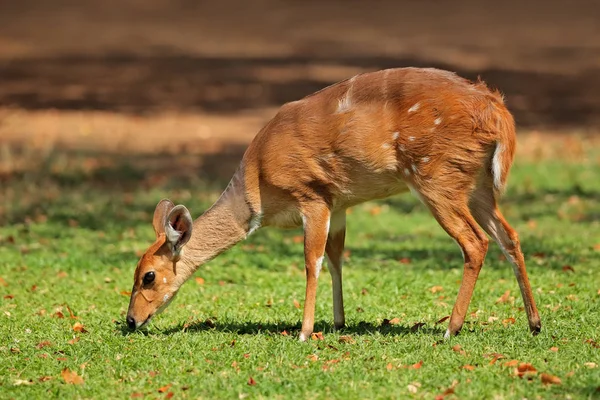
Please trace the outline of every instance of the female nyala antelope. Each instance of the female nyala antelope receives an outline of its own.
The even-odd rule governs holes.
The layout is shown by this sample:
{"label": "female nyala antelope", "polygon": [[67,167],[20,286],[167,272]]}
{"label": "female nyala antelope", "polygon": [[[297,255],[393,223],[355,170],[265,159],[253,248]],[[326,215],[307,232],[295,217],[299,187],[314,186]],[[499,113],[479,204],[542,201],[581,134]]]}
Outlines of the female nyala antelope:
{"label": "female nyala antelope", "polygon": [[541,327],[517,234],[503,217],[495,201],[505,185],[515,150],[515,124],[499,93],[490,91],[483,82],[472,83],[450,72],[433,69],[400,68],[362,74],[330,86],[301,100],[285,104],[276,115],[257,135],[248,148],[235,175],[216,203],[194,222],[185,206],[163,200],[157,204],[153,219],[156,239],[137,264],[127,319],[128,326],[133,329],[146,325],[154,315],[169,304],[184,282],[202,265],[264,226],[287,228],[303,226],[305,266],[307,283],[300,340],[306,340],[313,331],[317,282],[325,254],[329,260],[329,270],[333,283],[333,311],[335,328],[345,325],[342,289],[342,254],[344,247],[347,208],[374,199],[381,199],[409,190],[425,204],[439,223],[461,248],[464,256],[463,278],[445,337],[457,334],[462,327],[474,288],[488,248],[487,232],[499,245],[512,265],[521,290],[531,332],[538,333]]}

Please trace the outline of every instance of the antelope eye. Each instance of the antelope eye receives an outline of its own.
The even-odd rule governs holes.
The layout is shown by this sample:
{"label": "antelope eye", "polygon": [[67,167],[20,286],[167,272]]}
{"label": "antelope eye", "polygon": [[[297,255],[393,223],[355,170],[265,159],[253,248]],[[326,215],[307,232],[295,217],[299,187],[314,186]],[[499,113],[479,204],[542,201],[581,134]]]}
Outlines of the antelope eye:
{"label": "antelope eye", "polygon": [[155,279],[155,272],[151,271],[145,274],[143,278],[143,282],[144,284],[148,284],[152,283]]}

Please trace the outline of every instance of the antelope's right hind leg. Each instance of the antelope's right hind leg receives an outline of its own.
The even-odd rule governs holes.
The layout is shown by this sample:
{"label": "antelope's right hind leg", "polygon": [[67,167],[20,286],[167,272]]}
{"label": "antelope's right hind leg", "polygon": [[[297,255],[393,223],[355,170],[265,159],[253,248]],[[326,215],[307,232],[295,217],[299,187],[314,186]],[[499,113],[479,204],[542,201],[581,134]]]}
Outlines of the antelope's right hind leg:
{"label": "antelope's right hind leg", "polygon": [[517,280],[519,285],[528,319],[530,329],[533,334],[538,334],[541,330],[541,322],[535,302],[525,266],[524,258],[517,233],[504,218],[498,207],[492,187],[491,182],[484,182],[478,186],[473,194],[469,205],[472,213],[478,223],[498,244],[508,260],[511,262]]}

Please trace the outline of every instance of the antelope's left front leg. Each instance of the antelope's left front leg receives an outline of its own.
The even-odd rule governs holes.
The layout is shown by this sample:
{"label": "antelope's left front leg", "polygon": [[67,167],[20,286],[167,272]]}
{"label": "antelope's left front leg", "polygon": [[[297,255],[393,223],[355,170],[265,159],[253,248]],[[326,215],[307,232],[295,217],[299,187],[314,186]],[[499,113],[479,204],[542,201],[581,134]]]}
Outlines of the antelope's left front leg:
{"label": "antelope's left front leg", "polygon": [[303,341],[307,340],[313,332],[317,285],[318,277],[322,267],[327,239],[329,227],[330,212],[326,204],[311,204],[310,206],[303,209],[304,236],[305,270],[307,282],[302,327],[299,339]]}

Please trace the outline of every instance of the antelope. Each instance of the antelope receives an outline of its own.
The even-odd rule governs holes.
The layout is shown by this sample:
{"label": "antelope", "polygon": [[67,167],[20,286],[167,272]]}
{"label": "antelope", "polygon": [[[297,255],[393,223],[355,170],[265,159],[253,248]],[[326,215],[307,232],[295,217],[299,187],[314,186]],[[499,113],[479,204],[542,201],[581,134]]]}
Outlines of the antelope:
{"label": "antelope", "polygon": [[440,225],[462,250],[464,261],[463,276],[445,337],[457,334],[461,329],[488,247],[488,235],[496,241],[513,267],[521,292],[531,332],[536,335],[541,329],[541,321],[535,303],[517,233],[500,213],[497,201],[506,184],[515,151],[515,123],[498,91],[489,89],[483,81],[471,82],[451,72],[436,69],[399,68],[361,74],[327,87],[300,100],[285,104],[259,132],[250,144],[229,184],[215,203],[194,221],[187,208],[163,198],[156,207],[152,223],[157,238],[138,262],[126,320],[131,329],[143,327],[172,301],[182,285],[201,266],[263,227],[295,228],[303,226],[306,287],[300,341],[306,340],[313,333],[317,282],[326,255],[332,282],[334,326],[338,330],[345,326],[342,286],[342,255],[345,243],[346,209],[361,203],[410,191],[426,206]]}

